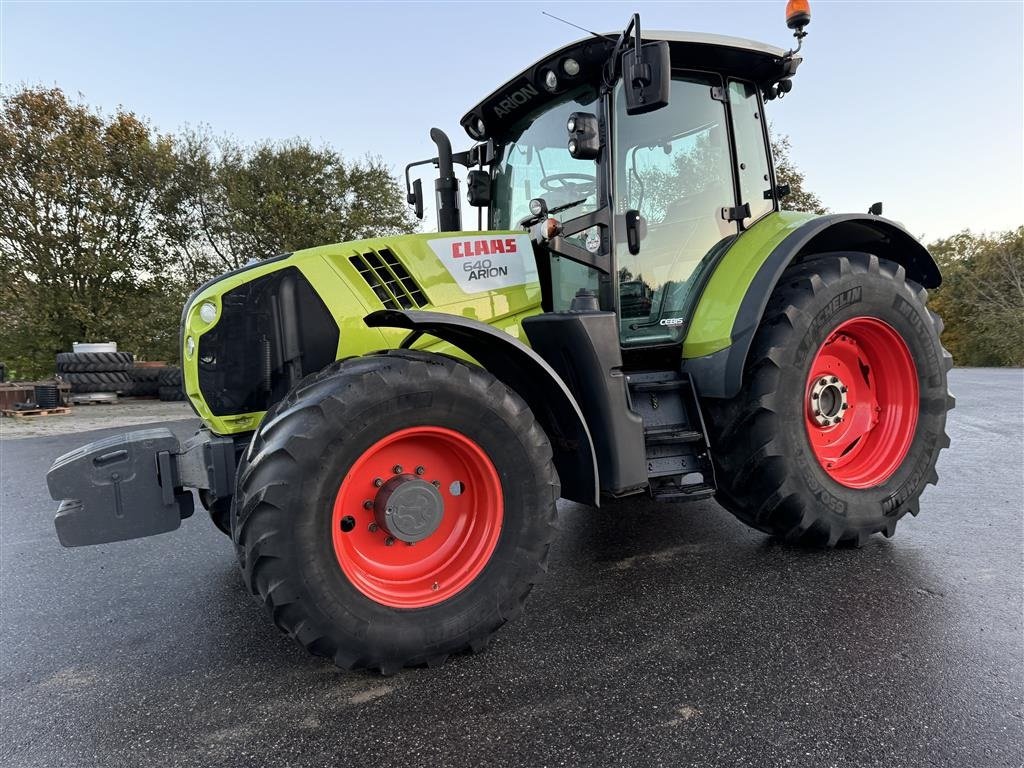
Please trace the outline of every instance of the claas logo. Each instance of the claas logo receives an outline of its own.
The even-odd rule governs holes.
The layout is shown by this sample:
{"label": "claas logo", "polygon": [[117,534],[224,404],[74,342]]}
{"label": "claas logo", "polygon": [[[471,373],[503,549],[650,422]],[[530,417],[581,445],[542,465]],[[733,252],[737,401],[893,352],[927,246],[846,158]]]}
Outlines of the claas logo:
{"label": "claas logo", "polygon": [[514,237],[508,238],[495,238],[457,241],[452,243],[452,258],[461,258],[496,255],[497,254],[513,254],[517,252],[517,243]]}

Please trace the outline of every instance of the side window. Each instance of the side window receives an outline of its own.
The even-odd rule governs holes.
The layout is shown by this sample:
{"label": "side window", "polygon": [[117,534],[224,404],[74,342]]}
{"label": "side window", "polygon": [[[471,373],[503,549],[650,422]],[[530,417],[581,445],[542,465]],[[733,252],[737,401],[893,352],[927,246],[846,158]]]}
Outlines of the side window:
{"label": "side window", "polygon": [[743,222],[747,226],[774,209],[774,199],[766,199],[765,194],[771,187],[769,163],[765,139],[764,119],[756,88],[753,84],[737,81],[729,81],[729,94],[740,179],[741,203],[749,203],[752,217]]}

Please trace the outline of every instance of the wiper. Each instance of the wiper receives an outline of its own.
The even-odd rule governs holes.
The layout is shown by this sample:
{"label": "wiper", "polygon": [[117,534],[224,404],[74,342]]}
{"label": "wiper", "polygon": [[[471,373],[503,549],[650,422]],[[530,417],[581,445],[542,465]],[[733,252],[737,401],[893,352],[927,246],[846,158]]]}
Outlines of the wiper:
{"label": "wiper", "polygon": [[548,213],[551,214],[559,213],[585,203],[590,198],[585,198],[557,206],[549,209]]}
{"label": "wiper", "polygon": [[585,198],[550,208],[546,212],[539,215],[530,214],[519,221],[520,228],[528,228],[534,224],[538,223],[546,216],[553,214],[559,213],[585,203],[590,198]]}

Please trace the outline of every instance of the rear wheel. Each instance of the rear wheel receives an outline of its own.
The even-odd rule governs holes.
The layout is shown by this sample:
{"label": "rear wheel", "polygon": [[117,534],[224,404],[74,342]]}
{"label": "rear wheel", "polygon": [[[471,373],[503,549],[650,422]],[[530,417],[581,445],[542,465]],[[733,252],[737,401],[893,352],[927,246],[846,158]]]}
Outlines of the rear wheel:
{"label": "rear wheel", "polygon": [[860,544],[877,531],[891,537],[901,516],[919,512],[919,498],[927,484],[937,482],[935,466],[940,450],[950,444],[944,430],[947,410],[954,404],[947,391],[946,374],[953,362],[940,343],[941,320],[926,308],[927,292],[905,278],[904,268],[863,253],[825,254],[794,265],[780,278],[753,342],[740,394],[730,401],[705,401],[714,448],[720,502],[747,524],[787,540],[814,545]]}
{"label": "rear wheel", "polygon": [[341,362],[306,380],[267,414],[240,466],[230,525],[246,584],[266,606],[277,625],[313,653],[331,657],[338,666],[394,672],[403,666],[441,663],[451,652],[484,648],[495,631],[518,612],[544,568],[553,534],[558,487],[547,437],[520,398],[486,372],[447,358],[405,350]]}

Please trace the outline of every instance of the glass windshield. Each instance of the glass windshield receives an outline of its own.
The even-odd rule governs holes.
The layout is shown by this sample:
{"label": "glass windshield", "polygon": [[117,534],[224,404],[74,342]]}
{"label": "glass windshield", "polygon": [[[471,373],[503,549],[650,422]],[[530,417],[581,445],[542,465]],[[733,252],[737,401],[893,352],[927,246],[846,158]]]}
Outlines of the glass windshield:
{"label": "glass windshield", "polygon": [[[520,221],[530,215],[529,200],[542,197],[551,209],[574,203],[578,204],[551,215],[562,222],[595,210],[598,206],[597,189],[597,161],[572,158],[567,149],[568,138],[567,120],[574,111],[596,113],[598,96],[594,90],[588,87],[567,95],[562,101],[547,106],[545,111],[524,121],[512,140],[501,148],[499,160],[492,165],[493,180],[490,229],[518,229]],[[598,290],[599,274],[591,268],[557,256],[551,256],[551,302],[554,310],[567,309],[579,289]],[[595,227],[568,239],[578,246],[594,251],[602,245]]]}
{"label": "glass windshield", "polygon": [[624,346],[676,343],[682,339],[693,291],[718,248],[737,232],[737,225],[722,218],[722,208],[736,205],[724,102],[713,98],[712,86],[722,86],[717,76],[698,74],[675,74],[672,81],[669,106],[643,115],[627,116],[621,84],[616,93],[615,146],[615,184],[618,215],[630,209],[638,210],[646,224],[638,255],[630,254],[624,242],[617,243],[621,337]]}
{"label": "glass windshield", "polygon": [[563,221],[597,208],[597,167],[595,161],[572,158],[567,149],[568,135],[566,124],[569,116],[576,111],[595,112],[597,95],[589,88],[549,107],[542,114],[532,116],[524,122],[515,139],[503,145],[500,158],[493,166],[491,229],[516,229],[522,219],[530,215],[528,202],[534,198],[544,198],[550,209],[579,201],[578,205],[554,216]]}

